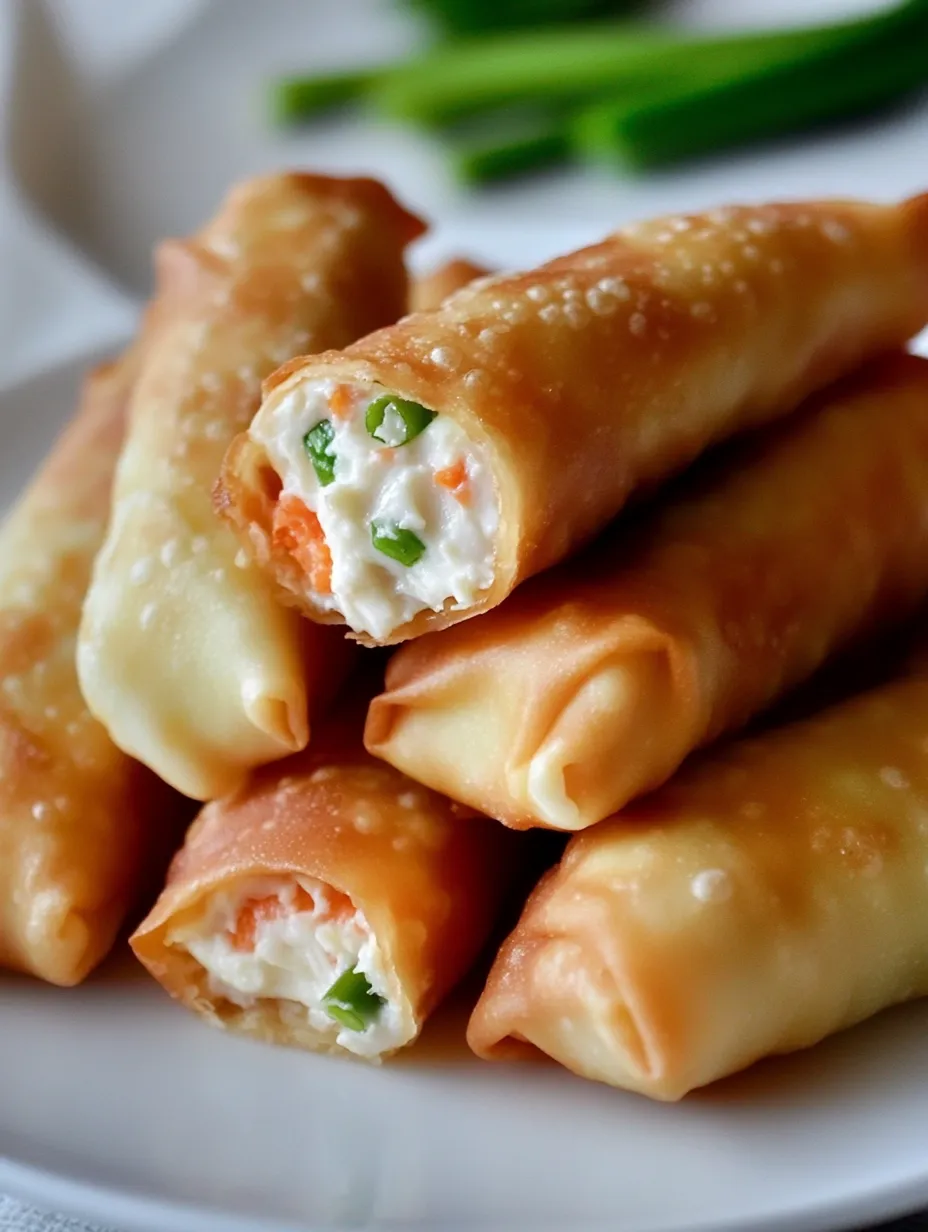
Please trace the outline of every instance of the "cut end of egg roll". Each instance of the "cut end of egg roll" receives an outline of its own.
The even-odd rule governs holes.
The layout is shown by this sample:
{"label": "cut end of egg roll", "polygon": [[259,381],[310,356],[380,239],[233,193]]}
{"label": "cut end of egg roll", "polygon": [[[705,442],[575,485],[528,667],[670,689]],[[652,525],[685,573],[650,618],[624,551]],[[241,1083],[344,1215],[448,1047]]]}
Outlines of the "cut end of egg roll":
{"label": "cut end of egg roll", "polygon": [[312,749],[256,774],[236,795],[206,806],[175,861],[161,899],[130,941],[136,955],[170,993],[217,1026],[269,1041],[376,1061],[413,1042],[430,1010],[464,973],[485,942],[500,907],[512,862],[500,827],[453,804],[368,757],[360,746],[360,716],[329,721]]}
{"label": "cut end of egg roll", "polygon": [[180,810],[173,792],[116,748],[88,711],[79,691],[74,656],[80,612],[94,556],[104,534],[113,472],[124,431],[126,406],[139,363],[136,349],[122,359],[97,370],[86,381],[80,409],[0,531],[0,964],[64,986],[79,983],[109,951],[116,935],[179,828]]}
{"label": "cut end of egg roll", "polygon": [[318,622],[344,623],[366,644],[394,644],[495,608],[522,581],[570,555],[614,518],[631,495],[679,471],[716,440],[791,412],[812,392],[882,351],[902,344],[928,321],[928,202],[920,199],[894,207],[827,201],[726,209],[634,227],[526,273],[482,279],[456,292],[435,311],[416,313],[339,351],[298,359],[275,374],[249,430],[235,441],[223,465],[219,504],[248,552],[300,610]]}
{"label": "cut end of egg roll", "polygon": [[247,425],[260,403],[261,383],[278,365],[297,354],[343,344],[397,317],[405,308],[407,285],[402,250],[423,227],[375,181],[292,174],[257,178],[232,190],[216,217],[189,241],[166,241],[157,255],[157,330],[149,342],[133,398],[129,432],[117,472],[111,521],[86,602],[79,649],[81,682],[90,706],[118,744],[186,794],[203,800],[228,792],[251,768],[301,749],[309,739],[308,710],[318,711],[345,674],[350,658],[337,635],[305,624],[277,601],[272,582],[246,560],[229,528],[214,515],[211,493],[227,445]]}
{"label": "cut end of egg roll", "polygon": [[665,788],[571,840],[560,866],[543,879],[498,957],[469,1026],[468,1041],[486,1059],[519,1059],[543,1052],[583,1077],[670,1101],[767,1056],[802,1049],[889,1006],[928,993],[928,830],[925,734],[928,717],[928,681],[920,674],[882,686],[797,724],[732,745],[685,769]]}

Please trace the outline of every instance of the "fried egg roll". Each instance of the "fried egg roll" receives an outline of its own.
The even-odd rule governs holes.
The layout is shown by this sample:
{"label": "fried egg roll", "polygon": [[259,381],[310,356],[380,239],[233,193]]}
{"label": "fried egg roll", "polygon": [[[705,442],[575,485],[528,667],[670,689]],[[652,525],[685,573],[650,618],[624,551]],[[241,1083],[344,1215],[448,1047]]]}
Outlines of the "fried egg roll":
{"label": "fried egg roll", "polygon": [[410,305],[413,312],[437,310],[447,298],[476,279],[487,276],[489,271],[483,266],[476,264],[465,258],[455,258],[436,268],[414,281],[410,293]]}
{"label": "fried egg roll", "polygon": [[928,591],[928,360],[897,352],[817,396],[803,414],[758,436],[647,517],[635,538],[619,527],[586,553],[526,584],[499,611],[402,647],[389,663],[386,692],[372,703],[366,733],[368,749],[428,785],[518,828],[539,825],[574,831],[593,824],[666,780],[693,749],[740,725],[851,642],[912,612]]}
{"label": "fried egg roll", "polygon": [[[225,460],[219,503],[255,559],[304,613],[321,622],[345,622],[365,643],[393,644],[495,608],[521,582],[574,552],[617,514],[629,497],[684,467],[711,442],[793,411],[804,398],[872,356],[907,340],[928,320],[928,195],[893,207],[833,201],[735,208],[643,224],[521,275],[504,274],[461,290],[435,312],[415,314],[344,349],[295,361],[274,374],[250,430],[236,439]],[[305,564],[309,533],[332,561],[323,579]]]}
{"label": "fried egg roll", "polygon": [[766,1056],[804,1048],[895,1003],[928,993],[928,756],[928,678],[921,674],[899,679],[809,719],[737,744],[685,770],[664,789],[571,840],[560,867],[543,879],[498,957],[469,1026],[468,1041],[481,1057],[497,1059],[547,1054],[582,1076],[669,1101]]}
{"label": "fried egg roll", "polygon": [[464,974],[486,941],[501,906],[512,863],[504,829],[421,787],[363,752],[363,713],[331,720],[306,752],[257,772],[236,794],[205,807],[173,865],[162,897],[130,941],[136,954],[167,991],[215,1025],[269,1041],[377,1060],[413,1042],[431,1010]]}
{"label": "fried egg roll", "polygon": [[[208,798],[229,790],[253,767],[302,748],[308,740],[308,701],[318,708],[341,679],[349,659],[336,636],[311,627],[276,602],[266,578],[239,556],[235,536],[212,512],[211,491],[229,440],[248,424],[260,401],[261,382],[275,367],[298,352],[343,345],[402,313],[408,292],[402,250],[422,226],[374,182],[292,174],[254,180],[233,190],[217,217],[190,241],[169,241],[157,251],[157,304],[169,320],[148,352],[132,400],[128,437],[117,471],[112,518],[87,599],[79,646],[79,677],[90,707],[117,743],[190,797]],[[315,574],[326,569],[321,552],[300,554]]]}
{"label": "fried egg roll", "polygon": [[95,372],[87,381],[79,411],[0,530],[0,966],[29,973],[60,985],[76,985],[105,956],[145,882],[148,863],[161,845],[158,838],[178,816],[178,798],[149,772],[118,750],[88,711],[79,690],[74,657],[81,608],[95,554],[104,536],[112,479],[124,429],[126,404],[137,367],[137,353]]}

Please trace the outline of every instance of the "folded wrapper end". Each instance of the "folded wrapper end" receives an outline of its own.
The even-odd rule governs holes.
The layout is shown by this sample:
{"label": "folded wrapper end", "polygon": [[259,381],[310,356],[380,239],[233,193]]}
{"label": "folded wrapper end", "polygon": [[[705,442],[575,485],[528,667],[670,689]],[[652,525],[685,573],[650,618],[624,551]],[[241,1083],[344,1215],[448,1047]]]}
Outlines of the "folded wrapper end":
{"label": "folded wrapper end", "polygon": [[[506,653],[507,629],[498,616],[485,624],[471,622],[404,647],[389,663],[386,690],[371,702],[364,737],[368,751],[422,782],[520,831],[540,827],[566,832],[582,830],[623,806],[643,782],[651,788],[664,780],[691,745],[702,718],[692,656],[649,621],[633,616],[602,636],[588,622],[575,620],[569,603],[532,627],[532,585],[512,602],[512,615],[528,622],[517,663],[510,659],[501,677],[495,652]],[[535,655],[562,656],[563,672],[547,672],[539,691]],[[506,698],[501,698],[493,682],[506,678]],[[467,765],[482,767],[476,778],[466,774]]]}
{"label": "folded wrapper end", "polygon": [[[678,1101],[691,1088],[687,1083],[667,1081],[665,1049],[675,1036],[672,1015],[662,1009],[660,996],[650,998],[647,1005],[636,1004],[635,990],[642,987],[634,968],[648,957],[636,958],[634,942],[628,935],[619,941],[608,918],[601,919],[603,945],[596,945],[595,903],[572,911],[568,895],[558,896],[566,879],[561,866],[547,872],[528,901],[522,917],[530,926],[520,925],[504,943],[468,1025],[467,1042],[478,1057],[491,1061],[546,1061],[553,1057],[570,1070],[570,1057],[580,1051],[584,1059],[583,1068],[573,1070],[581,1076],[626,1087],[665,1102]],[[583,917],[583,932],[571,937],[572,916]],[[617,1067],[622,1071],[622,1083],[616,1082]]]}

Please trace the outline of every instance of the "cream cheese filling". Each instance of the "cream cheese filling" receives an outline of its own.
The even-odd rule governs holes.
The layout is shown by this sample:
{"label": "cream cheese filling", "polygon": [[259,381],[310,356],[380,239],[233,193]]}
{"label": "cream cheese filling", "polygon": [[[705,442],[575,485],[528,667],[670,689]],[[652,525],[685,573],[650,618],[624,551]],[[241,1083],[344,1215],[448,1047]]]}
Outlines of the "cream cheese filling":
{"label": "cream cheese filling", "polygon": [[[456,608],[471,606],[493,582],[495,542],[499,521],[498,502],[491,470],[483,454],[451,418],[438,414],[406,444],[406,424],[389,406],[374,438],[364,422],[369,405],[389,391],[369,385],[321,380],[305,383],[264,407],[253,423],[249,434],[262,446],[283,484],[280,500],[292,495],[316,514],[331,555],[331,593],[310,592],[320,607],[339,612],[353,630],[381,640],[423,610],[440,611],[449,601]],[[379,528],[412,533],[424,548],[413,564],[393,559],[375,546],[372,530]],[[331,425],[332,438],[325,451],[332,460],[333,478],[322,484],[305,443],[306,435],[324,420]],[[465,476],[462,486],[450,487],[449,473]],[[333,413],[331,400],[336,391],[340,399],[338,415]]]}
{"label": "cream cheese filling", "polygon": [[[374,1057],[404,1044],[401,1010],[390,999],[390,986],[381,951],[362,912],[333,911],[333,891],[323,883],[302,875],[296,881],[257,877],[230,892],[213,894],[204,917],[170,935],[170,944],[183,946],[207,972],[209,992],[245,1009],[266,998],[304,1007],[308,1024],[357,1056]],[[360,972],[383,1003],[363,1030],[353,1030],[335,1020],[326,1009],[325,995],[339,976],[352,969]],[[254,923],[253,945],[245,947],[235,940],[243,908],[277,898],[280,907]],[[312,899],[312,909],[303,909],[296,900],[300,888]]]}

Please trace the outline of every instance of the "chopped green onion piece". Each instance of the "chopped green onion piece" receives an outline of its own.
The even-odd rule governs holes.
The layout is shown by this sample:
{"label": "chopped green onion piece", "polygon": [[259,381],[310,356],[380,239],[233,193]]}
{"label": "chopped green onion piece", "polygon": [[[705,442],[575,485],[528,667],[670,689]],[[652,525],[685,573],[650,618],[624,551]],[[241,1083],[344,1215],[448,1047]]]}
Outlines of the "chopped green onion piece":
{"label": "chopped green onion piece", "polygon": [[686,79],[692,71],[721,70],[761,55],[799,52],[828,43],[838,32],[869,28],[887,17],[883,9],[876,15],[827,25],[743,33],[698,34],[655,25],[623,22],[558,30],[540,30],[468,40],[433,50],[406,62],[402,71],[385,72],[370,88],[368,100],[381,114],[424,125],[447,124],[469,116],[516,104],[574,107],[577,103],[632,90],[646,91],[669,78]]}
{"label": "chopped green onion piece", "polygon": [[569,125],[563,116],[542,114],[515,118],[514,123],[494,114],[490,123],[480,125],[477,132],[471,132],[451,143],[452,164],[459,180],[466,184],[475,185],[537,170],[566,160],[571,152]]}
{"label": "chopped green onion piece", "polygon": [[378,81],[384,70],[347,71],[311,77],[290,77],[277,80],[272,85],[269,102],[273,121],[280,125],[291,125],[306,121],[321,113],[362,100],[365,95]]}
{"label": "chopped green onion piece", "polygon": [[354,1031],[363,1031],[376,1016],[386,1000],[373,991],[369,982],[362,972],[353,969],[344,971],[324,994],[323,1000],[327,1014],[342,1026]]}
{"label": "chopped green onion piece", "polygon": [[334,438],[334,430],[329,420],[320,420],[304,437],[303,442],[321,486],[327,486],[334,481],[335,454],[332,445]]}
{"label": "chopped green onion piece", "polygon": [[425,545],[413,531],[376,519],[371,525],[373,546],[380,552],[406,566],[414,565],[425,552]]}
{"label": "chopped green onion piece", "polygon": [[618,159],[639,169],[706,155],[731,146],[767,139],[879,109],[928,84],[928,3],[911,1],[851,27],[836,28],[830,40],[799,50],[776,50],[760,62],[749,57],[720,71],[694,71],[687,81],[669,80],[636,98],[593,104],[579,116],[573,132],[577,147],[590,156]]}
{"label": "chopped green onion piece", "polygon": [[[430,424],[437,414],[416,402],[391,395],[385,395],[372,402],[367,409],[365,420],[367,431],[373,438],[386,445],[396,447],[407,444],[421,433]],[[403,438],[398,440],[379,435],[388,411],[392,411],[401,420],[403,427]]]}

